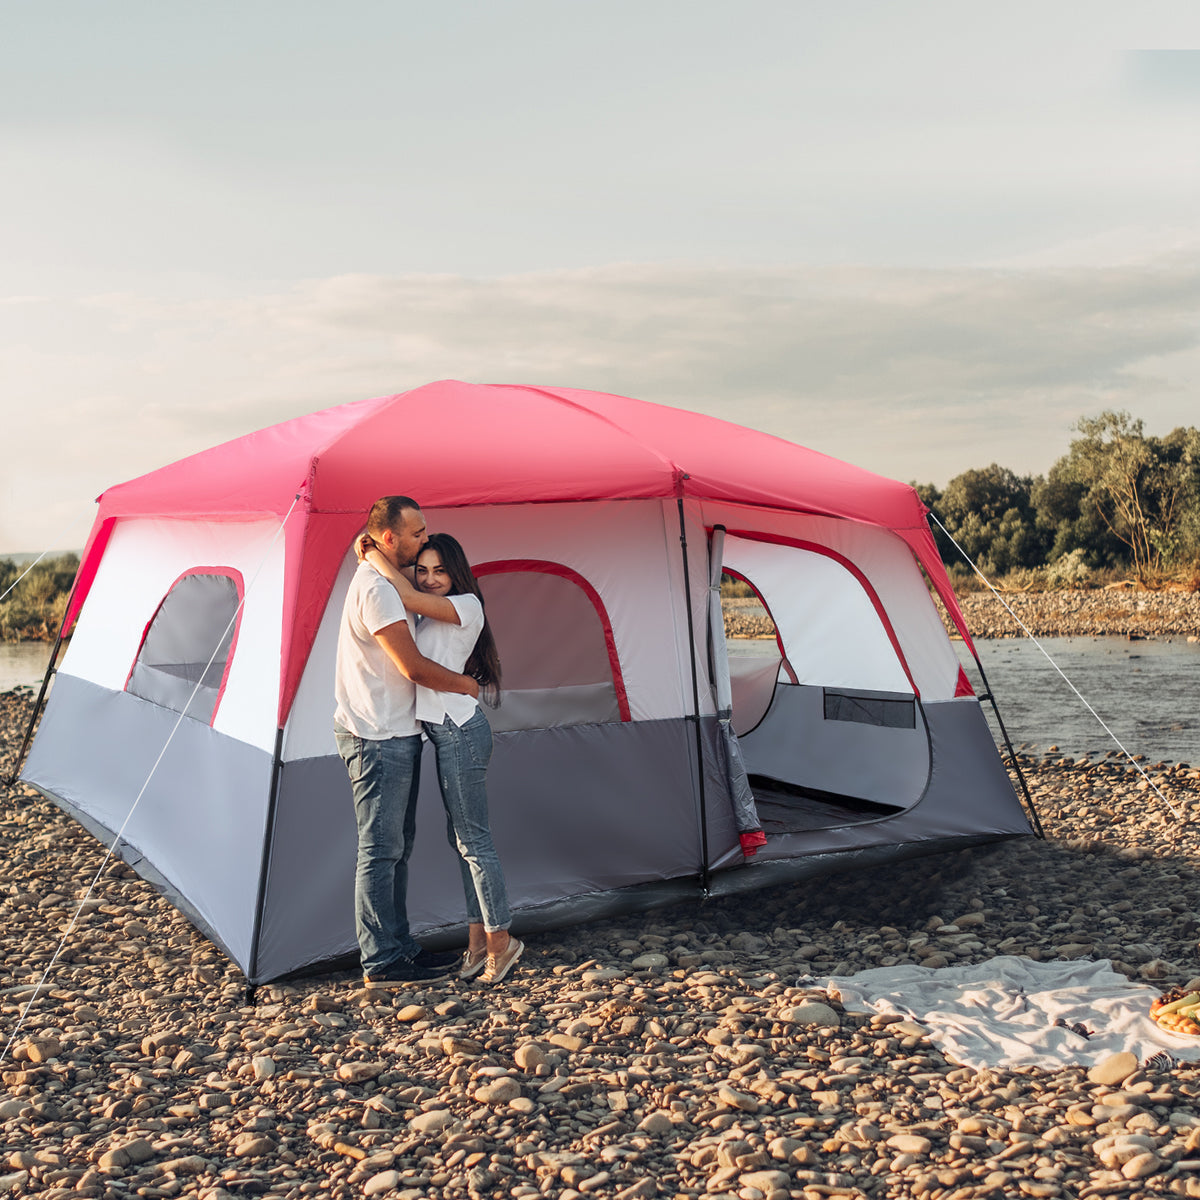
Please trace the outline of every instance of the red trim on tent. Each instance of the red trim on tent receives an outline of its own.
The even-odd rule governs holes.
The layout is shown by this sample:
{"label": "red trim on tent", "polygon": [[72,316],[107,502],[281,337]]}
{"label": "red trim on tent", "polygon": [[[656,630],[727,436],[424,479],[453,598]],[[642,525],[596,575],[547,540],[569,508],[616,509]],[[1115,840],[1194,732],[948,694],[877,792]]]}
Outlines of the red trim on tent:
{"label": "red trim on tent", "polygon": [[94,523],[82,555],[70,599],[70,604],[64,615],[62,628],[65,636],[69,634],[80,612],[92,585],[115,526],[115,520],[97,519]]}
{"label": "red trim on tent", "polygon": [[855,577],[873,605],[915,696],[921,697],[910,670],[894,629],[880,598],[863,572],[849,559],[828,547],[802,540],[771,533],[727,530],[727,535],[740,537],[746,540],[785,545],[815,553],[836,561]]}
{"label": "red trim on tent", "polygon": [[745,583],[753,592],[766,612],[775,630],[775,638],[782,663],[793,684],[798,684],[798,678],[790,663],[775,621],[769,605],[756,586],[748,577],[723,565],[722,572]]}
{"label": "red trim on tent", "polygon": [[555,575],[577,585],[586,595],[593,607],[601,624],[618,702],[621,722],[631,721],[631,712],[610,621],[600,595],[584,576],[564,565],[551,561],[522,559],[518,560],[497,560],[473,566],[473,572],[477,578],[490,575],[515,573],[525,571]]}
{"label": "red trim on tent", "polygon": [[955,698],[966,697],[974,698],[975,694],[972,686],[962,666],[960,664],[954,695]]}
{"label": "red trim on tent", "polygon": [[233,631],[220,685],[208,725],[213,725],[223,697],[237,646],[244,609],[245,590],[243,575],[238,569],[226,566],[200,566],[186,569],[170,584],[144,628],[122,690],[127,690],[149,632],[171,592],[183,579],[197,575],[216,575],[228,578],[234,583],[237,596],[237,607]]}

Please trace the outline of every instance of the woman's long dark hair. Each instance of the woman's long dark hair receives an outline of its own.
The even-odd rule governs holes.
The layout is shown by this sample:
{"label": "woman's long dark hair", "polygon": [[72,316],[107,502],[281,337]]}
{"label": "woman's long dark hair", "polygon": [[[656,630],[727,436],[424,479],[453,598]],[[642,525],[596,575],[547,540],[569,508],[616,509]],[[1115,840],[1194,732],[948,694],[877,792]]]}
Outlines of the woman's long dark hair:
{"label": "woman's long dark hair", "polygon": [[500,704],[501,665],[493,633],[487,619],[483,596],[461,544],[451,535],[444,533],[430,534],[422,551],[435,550],[451,579],[451,594],[473,594],[484,609],[484,623],[473,649],[462,672],[479,681],[482,696],[490,706],[496,707]]}

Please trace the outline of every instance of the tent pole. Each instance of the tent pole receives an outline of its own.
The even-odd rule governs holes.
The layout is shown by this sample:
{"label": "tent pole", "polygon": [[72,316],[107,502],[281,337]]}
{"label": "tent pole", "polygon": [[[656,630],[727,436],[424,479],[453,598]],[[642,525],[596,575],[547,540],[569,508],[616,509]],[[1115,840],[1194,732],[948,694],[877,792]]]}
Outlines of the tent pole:
{"label": "tent pole", "polygon": [[702,733],[700,719],[700,705],[689,567],[688,547],[683,499],[680,495],[677,499],[684,580],[693,700],[693,715],[697,760],[697,771],[700,813],[700,823],[702,858],[701,871],[701,883],[704,896],[708,898],[710,881],[708,840]]}
{"label": "tent pole", "polygon": [[[42,710],[51,679],[56,674],[56,663],[63,640],[64,630],[60,623],[50,658],[43,678],[38,696],[31,713],[20,750],[16,758],[11,775],[5,782],[4,786],[12,787],[17,781],[33,735],[33,731]],[[70,605],[74,592],[74,583],[68,600],[66,612],[70,610]]]}
{"label": "tent pole", "polygon": [[1024,775],[1017,758],[1016,753],[978,655],[972,654],[985,689],[984,697],[991,705],[1008,751],[1010,761],[1020,783],[1026,807],[1032,819],[1035,835],[1040,839],[1045,839],[1044,831]]}
{"label": "tent pole", "polygon": [[269,790],[267,818],[266,819],[250,952],[248,978],[245,995],[246,1006],[253,1005],[257,984],[259,945],[265,906],[266,894],[281,776],[282,743],[284,732],[283,727],[278,727],[276,733]]}

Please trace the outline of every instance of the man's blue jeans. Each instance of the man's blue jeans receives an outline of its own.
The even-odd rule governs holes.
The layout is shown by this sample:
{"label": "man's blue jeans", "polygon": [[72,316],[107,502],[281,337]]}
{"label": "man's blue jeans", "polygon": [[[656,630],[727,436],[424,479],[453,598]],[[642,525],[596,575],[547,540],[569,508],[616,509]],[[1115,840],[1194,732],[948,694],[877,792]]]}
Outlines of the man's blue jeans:
{"label": "man's blue jeans", "polygon": [[493,745],[490,726],[481,709],[460,728],[447,716],[444,723],[423,722],[423,728],[435,748],[441,792],[447,815],[447,837],[458,853],[463,881],[468,923],[483,923],[486,932],[496,932],[510,927],[511,919],[504,878],[490,832],[486,787],[486,772]]}
{"label": "man's blue jeans", "polygon": [[422,948],[410,934],[407,912],[408,861],[411,855],[415,828],[422,738],[418,735],[379,740],[361,738],[335,725],[336,744],[350,776],[358,837],[355,885],[355,923],[363,970],[372,975],[400,960],[411,961]]}

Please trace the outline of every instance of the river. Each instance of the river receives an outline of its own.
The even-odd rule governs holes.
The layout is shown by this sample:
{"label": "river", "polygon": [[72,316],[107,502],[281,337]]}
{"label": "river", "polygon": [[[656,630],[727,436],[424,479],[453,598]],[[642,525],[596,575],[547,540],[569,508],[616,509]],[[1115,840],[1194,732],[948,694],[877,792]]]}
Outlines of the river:
{"label": "river", "polygon": [[53,647],[51,642],[22,642],[14,643],[0,642],[0,692],[20,686],[40,687]]}
{"label": "river", "polygon": [[[1200,645],[1181,639],[1130,640],[1118,637],[1039,638],[1039,643],[1130,753],[1154,760],[1200,764]],[[1077,755],[1119,751],[1114,740],[1033,642],[1027,639],[995,639],[975,642],[983,667],[1014,746],[1040,754],[1056,744],[1061,752]],[[983,693],[975,666],[963,644],[956,644],[977,692]]]}
{"label": "river", "polygon": [[[1041,645],[1131,753],[1176,762],[1200,764],[1200,645],[1182,639],[1133,641],[1115,637],[1040,638]],[[975,642],[987,677],[1015,747],[1039,754],[1054,746],[1071,755],[1096,754],[1118,747],[1033,642],[1026,639],[994,639]],[[21,685],[38,687],[52,650],[49,643],[0,643],[0,692]],[[975,665],[962,643],[955,643],[977,693],[984,693]],[[775,646],[772,640],[734,639],[740,652],[761,647],[768,654]]]}

